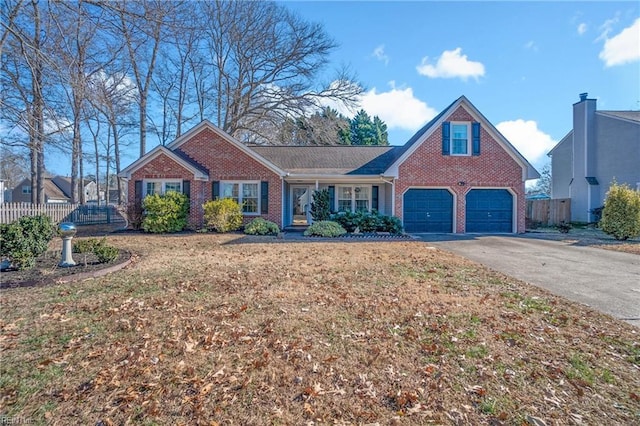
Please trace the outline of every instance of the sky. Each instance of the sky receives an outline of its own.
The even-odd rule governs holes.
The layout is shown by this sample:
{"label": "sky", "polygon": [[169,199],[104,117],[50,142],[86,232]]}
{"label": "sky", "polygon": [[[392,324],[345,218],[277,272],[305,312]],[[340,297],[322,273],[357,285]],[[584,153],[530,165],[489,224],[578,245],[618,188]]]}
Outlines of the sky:
{"label": "sky", "polygon": [[[461,95],[466,96],[494,126],[539,170],[550,161],[546,154],[570,131],[572,124],[572,106],[583,92],[596,99],[598,110],[640,110],[640,3],[636,1],[563,2],[479,1],[317,1],[283,0],[282,4],[308,21],[321,23],[338,46],[332,53],[324,80],[329,81],[337,69],[347,66],[365,88],[359,104],[372,116],[377,115],[388,124],[390,144],[402,145],[421,127]],[[51,157],[46,167],[54,173],[69,175],[70,165]],[[136,149],[122,158],[125,166],[137,158]],[[157,138],[148,135],[148,151],[158,143]],[[347,115],[354,113],[338,108]]]}
{"label": "sky", "polygon": [[378,115],[389,126],[389,140],[392,145],[402,145],[423,125],[461,95],[466,96],[494,126],[539,170],[550,161],[546,153],[572,129],[572,106],[583,92],[596,99],[598,110],[640,110],[640,2],[554,2],[366,1],[283,1],[282,3],[308,20],[322,23],[327,32],[339,45],[331,57],[333,68],[348,65],[366,89],[360,104],[370,115]]}

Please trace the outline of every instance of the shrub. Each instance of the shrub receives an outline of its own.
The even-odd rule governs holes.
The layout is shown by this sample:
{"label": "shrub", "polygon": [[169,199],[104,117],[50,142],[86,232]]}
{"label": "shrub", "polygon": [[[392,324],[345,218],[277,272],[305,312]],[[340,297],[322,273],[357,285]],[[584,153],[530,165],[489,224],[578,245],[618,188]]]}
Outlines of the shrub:
{"label": "shrub", "polygon": [[273,222],[266,220],[262,218],[258,217],[253,220],[246,225],[244,229],[244,233],[252,235],[277,235],[280,231],[278,225]]}
{"label": "shrub", "polygon": [[560,233],[569,233],[572,227],[572,224],[568,222],[562,221],[556,226]]}
{"label": "shrub", "polygon": [[380,230],[382,222],[381,218],[375,210],[370,213],[362,213],[360,216],[358,226],[361,232],[370,233],[375,232]]}
{"label": "shrub", "polygon": [[398,217],[394,216],[381,216],[381,226],[378,231],[384,232],[388,232],[395,235],[402,234],[403,230],[402,222]]}
{"label": "shrub", "polygon": [[330,204],[330,194],[327,188],[313,192],[313,201],[311,204],[311,210],[310,208],[311,215],[314,221],[325,221],[329,219],[331,213]]}
{"label": "shrub", "polygon": [[223,198],[225,199],[220,199],[209,201],[203,205],[205,223],[208,228],[216,231],[222,233],[238,230],[242,225],[242,208],[236,201],[230,198]]}
{"label": "shrub", "polygon": [[48,216],[40,215],[31,217],[24,216],[17,221],[10,224],[4,224],[0,226],[0,257],[8,259],[12,266],[22,269],[27,269],[33,267],[38,256],[45,252],[49,243],[53,237],[55,227],[51,219]]}
{"label": "shrub", "polygon": [[626,240],[630,238],[634,238],[640,235],[640,192],[632,190],[628,185],[619,185],[614,182],[611,186],[607,194],[604,205],[600,226],[603,231],[618,240]]}
{"label": "shrub", "polygon": [[604,206],[600,206],[600,207],[595,208],[590,211],[592,214],[594,218],[594,222],[597,224],[601,221],[603,212]]}
{"label": "shrub", "polygon": [[[99,240],[95,238],[91,238],[86,240],[81,240],[73,243],[73,252],[82,254],[93,253],[96,257],[99,263],[108,263],[117,259],[119,255],[119,249],[116,248],[107,244],[106,237]],[[86,262],[86,255],[85,257],[85,264]]]}
{"label": "shrub", "polygon": [[315,222],[307,228],[304,233],[305,236],[337,237],[343,235],[348,232],[338,223],[333,221],[318,221],[320,222]]}
{"label": "shrub", "polygon": [[142,224],[143,231],[154,233],[164,233],[177,232],[182,230],[186,227],[189,208],[189,201],[186,195],[174,191],[170,191],[163,195],[154,194],[146,196],[143,201],[144,218]]}
{"label": "shrub", "polygon": [[119,251],[117,247],[110,246],[105,243],[100,243],[93,247],[93,253],[97,256],[98,262],[103,263],[107,263],[115,261],[119,255]]}
{"label": "shrub", "polygon": [[331,215],[329,220],[336,222],[342,226],[347,232],[353,232],[359,227],[362,216],[361,212],[342,211]]}
{"label": "shrub", "polygon": [[137,230],[141,229],[144,217],[143,211],[142,200],[137,200],[132,204],[128,204],[126,207],[126,218],[129,225],[132,229]]}

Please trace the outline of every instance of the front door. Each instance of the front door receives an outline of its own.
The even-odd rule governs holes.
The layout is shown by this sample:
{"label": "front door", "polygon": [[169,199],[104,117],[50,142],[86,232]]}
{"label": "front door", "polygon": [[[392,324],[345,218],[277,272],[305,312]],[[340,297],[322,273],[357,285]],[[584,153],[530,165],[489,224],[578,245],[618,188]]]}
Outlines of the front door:
{"label": "front door", "polygon": [[308,213],[310,213],[312,188],[308,186],[292,186],[292,195],[291,199],[292,201],[293,225],[309,225]]}

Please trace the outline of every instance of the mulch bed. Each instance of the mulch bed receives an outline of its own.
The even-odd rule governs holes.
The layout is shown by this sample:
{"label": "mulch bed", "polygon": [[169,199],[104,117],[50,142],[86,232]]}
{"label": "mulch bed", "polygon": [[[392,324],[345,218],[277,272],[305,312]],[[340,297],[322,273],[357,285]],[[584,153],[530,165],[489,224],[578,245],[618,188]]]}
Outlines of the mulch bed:
{"label": "mulch bed", "polygon": [[135,258],[129,251],[120,250],[118,258],[114,262],[100,263],[93,253],[79,254],[74,252],[73,257],[77,265],[70,267],[58,267],[61,257],[59,250],[48,250],[36,259],[35,267],[26,270],[6,269],[1,271],[0,289],[20,287],[28,287],[41,286],[84,279],[99,276],[122,268]]}

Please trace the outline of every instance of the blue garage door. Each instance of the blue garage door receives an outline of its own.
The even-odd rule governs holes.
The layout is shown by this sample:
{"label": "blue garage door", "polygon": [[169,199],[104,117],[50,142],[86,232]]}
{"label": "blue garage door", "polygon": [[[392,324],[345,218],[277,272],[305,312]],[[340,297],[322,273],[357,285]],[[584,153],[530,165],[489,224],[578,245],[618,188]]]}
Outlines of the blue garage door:
{"label": "blue garage door", "polygon": [[513,232],[512,220],[513,216],[513,197],[509,191],[502,189],[474,189],[469,191],[466,197],[466,232],[491,233],[509,233]]}
{"label": "blue garage door", "polygon": [[451,193],[444,189],[410,189],[404,194],[403,201],[403,211],[404,227],[406,232],[418,233],[422,232],[437,233],[448,233],[452,232],[453,203],[453,197]]}

